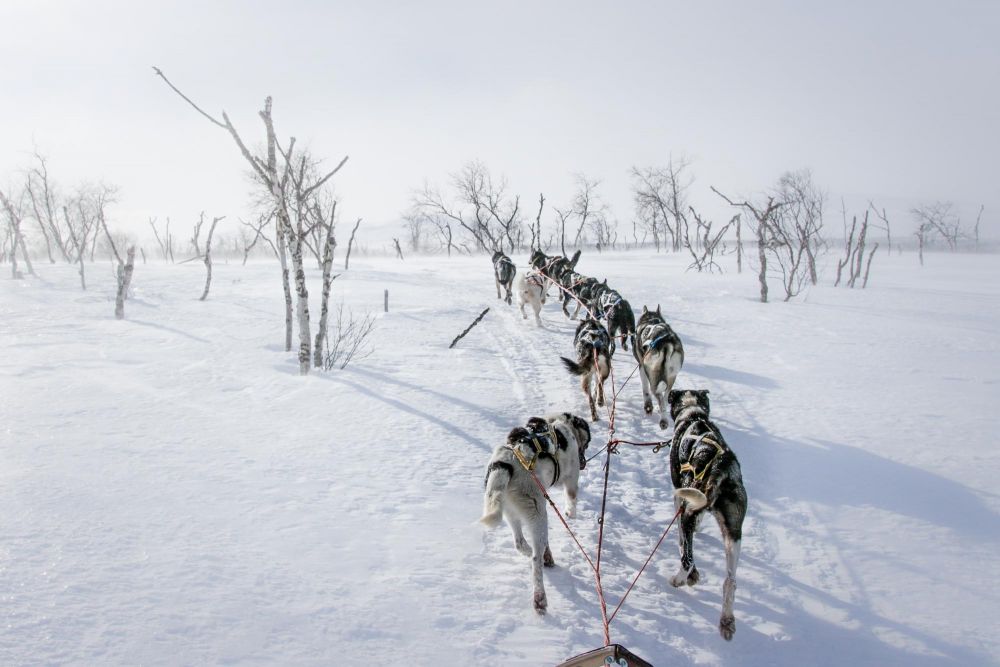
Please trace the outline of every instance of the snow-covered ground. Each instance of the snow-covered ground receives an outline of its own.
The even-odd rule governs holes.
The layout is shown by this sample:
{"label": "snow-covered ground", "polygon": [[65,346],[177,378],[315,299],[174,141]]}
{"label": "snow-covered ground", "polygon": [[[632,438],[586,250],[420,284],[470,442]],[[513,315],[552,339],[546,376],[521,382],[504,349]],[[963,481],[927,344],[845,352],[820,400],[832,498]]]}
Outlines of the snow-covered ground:
{"label": "snow-covered ground", "polygon": [[[507,529],[485,532],[479,526],[483,469],[493,446],[528,417],[556,409],[587,413],[579,387],[557,360],[571,352],[573,325],[549,302],[541,329],[496,300],[488,258],[407,258],[405,262],[363,257],[334,283],[334,298],[379,313],[372,356],[341,371],[298,377],[295,359],[283,350],[282,300],[276,264],[217,265],[211,298],[201,303],[202,266],[139,264],[124,321],[113,320],[113,278],[108,265],[90,268],[91,289],[82,293],[72,267],[40,265],[41,279],[0,280],[0,664],[550,665],[602,644],[592,575],[557,522],[549,530],[558,567],[545,573],[550,613],[538,618],[531,609],[527,561],[513,549]],[[585,252],[578,270],[607,279],[636,307],[659,304],[685,343],[687,360],[677,386],[711,389],[714,416],[740,458],[750,499],[736,598],[737,636],[727,644],[717,632],[724,558],[717,527],[706,520],[694,547],[703,583],[677,591],[666,582],[678,565],[673,533],[611,627],[612,638],[658,665],[985,665],[1000,662],[998,573],[1000,569],[998,407],[1000,395],[1000,263],[995,255],[931,255],[922,270],[913,254],[876,258],[869,290],[814,288],[793,303],[758,304],[753,273],[685,274],[685,258],[638,251],[599,255]],[[604,581],[614,605],[673,512],[665,452],[623,448],[613,463]],[[637,381],[622,391],[618,436],[641,440],[661,438],[655,418],[643,415]],[[587,546],[596,541],[601,469],[593,464],[583,472],[578,532]],[[492,311],[454,350],[447,344],[488,304]],[[614,362],[619,383],[634,365],[621,351]],[[605,441],[607,420],[602,418],[593,441]],[[381,315],[383,289],[390,291],[390,313]]]}

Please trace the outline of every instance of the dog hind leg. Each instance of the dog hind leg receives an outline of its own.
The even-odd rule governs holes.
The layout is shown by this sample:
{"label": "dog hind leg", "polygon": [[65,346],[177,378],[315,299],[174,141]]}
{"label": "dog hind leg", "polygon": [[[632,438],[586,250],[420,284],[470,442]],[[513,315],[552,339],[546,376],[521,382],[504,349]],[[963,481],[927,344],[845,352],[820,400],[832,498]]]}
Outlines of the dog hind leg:
{"label": "dog hind leg", "polygon": [[693,560],[693,542],[697,519],[697,514],[684,511],[681,516],[679,536],[679,545],[681,557],[681,564],[678,571],[671,580],[671,584],[675,587],[686,585],[693,586],[698,582],[700,577]]}
{"label": "dog hind leg", "polygon": [[649,383],[646,370],[644,365],[640,363],[639,374],[641,382],[644,402],[643,406],[645,414],[652,414],[653,407]]}
{"label": "dog hind leg", "polygon": [[736,575],[741,547],[741,536],[742,524],[745,513],[745,505],[741,503],[730,503],[723,507],[722,511],[715,512],[723,538],[725,548],[727,573],[723,586],[723,601],[719,627],[721,636],[727,641],[731,640],[735,632],[735,619],[733,610],[736,587]]}
{"label": "dog hind leg", "polygon": [[532,555],[531,548],[524,536],[522,528],[522,522],[520,517],[508,515],[508,520],[512,531],[515,548],[524,555],[529,557]]}
{"label": "dog hind leg", "polygon": [[533,607],[538,614],[545,614],[547,607],[547,600],[544,588],[543,577],[543,568],[547,559],[552,564],[552,557],[548,546],[547,533],[547,515],[544,505],[528,520],[528,528],[531,540],[532,562]]}

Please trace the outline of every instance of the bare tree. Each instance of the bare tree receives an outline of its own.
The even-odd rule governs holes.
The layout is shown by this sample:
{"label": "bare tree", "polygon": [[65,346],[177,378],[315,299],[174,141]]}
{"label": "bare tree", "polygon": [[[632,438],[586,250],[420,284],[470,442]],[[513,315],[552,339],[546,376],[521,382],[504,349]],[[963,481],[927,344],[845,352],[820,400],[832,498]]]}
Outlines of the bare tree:
{"label": "bare tree", "polygon": [[403,260],[404,258],[399,239],[397,238],[393,238],[394,245],[396,253],[397,258]]}
{"label": "bare tree", "polygon": [[[814,184],[810,170],[804,169],[787,172],[780,177],[775,197],[782,204],[775,221],[783,227],[782,236],[794,241],[788,249],[794,251],[788,264],[790,268],[796,263],[794,258],[801,252],[805,257],[810,282],[815,285],[818,280],[816,265],[817,256],[826,249],[822,236],[824,221],[823,214],[827,195]],[[793,282],[797,281],[797,276],[789,276]]]}
{"label": "bare tree", "polygon": [[891,242],[891,230],[890,223],[884,206],[880,211],[876,206],[870,199],[869,204],[870,210],[881,220],[882,224],[874,226],[885,231],[887,242],[887,253],[891,254],[892,245]]}
{"label": "bare tree", "polygon": [[323,363],[324,370],[343,369],[352,361],[363,359],[371,353],[369,338],[375,326],[375,316],[369,312],[360,317],[356,317],[349,311],[345,314],[342,301],[338,306],[336,324],[335,329],[330,337]]}
{"label": "bare tree", "polygon": [[539,199],[539,206],[534,225],[531,229],[531,238],[530,247],[533,249],[542,249],[541,228],[541,217],[545,201],[544,194],[540,192]]}
{"label": "bare tree", "polygon": [[601,182],[597,179],[591,179],[580,172],[573,176],[576,183],[576,190],[571,201],[570,214],[576,217],[578,221],[578,225],[574,240],[573,247],[579,247],[584,230],[591,229],[595,235],[595,243],[599,246],[609,244],[612,229],[608,217],[608,208],[596,192]]}
{"label": "bare tree", "polygon": [[[206,278],[206,282],[204,290],[200,300],[205,301],[209,293],[212,276],[212,265],[211,258],[212,240],[216,225],[226,217],[225,216],[213,217],[211,225],[209,229],[205,245],[205,251],[203,257],[207,273]],[[197,239],[197,231],[194,238]]]}
{"label": "bare tree", "polygon": [[404,226],[407,232],[408,247],[412,252],[416,253],[420,251],[421,247],[421,242],[424,236],[424,229],[425,217],[419,214],[412,213],[403,216]]}
{"label": "bare tree", "polygon": [[560,238],[560,242],[561,252],[564,257],[567,256],[565,241],[566,241],[566,224],[572,214],[572,211],[568,209],[553,208],[558,218],[558,223]]}
{"label": "bare tree", "polygon": [[[243,256],[242,264],[245,266],[249,255],[259,241],[262,240],[269,245],[275,256],[278,256],[278,251],[276,246],[264,232],[265,228],[273,221],[273,216],[270,212],[258,214],[256,221],[249,221],[239,220],[241,227],[239,232],[240,236],[239,239]],[[250,232],[253,232],[252,237]]]}
{"label": "bare tree", "polygon": [[12,202],[8,195],[0,190],[0,200],[8,216],[9,230],[11,241],[11,248],[10,255],[12,263],[12,278],[17,279],[22,277],[17,268],[17,251],[20,247],[29,274],[35,275],[24,242],[24,238],[21,231],[21,227],[23,211],[20,201]]}
{"label": "bare tree", "polygon": [[699,273],[707,269],[710,273],[715,270],[722,271],[721,267],[715,262],[714,258],[722,240],[731,227],[739,221],[739,214],[733,216],[727,224],[713,234],[712,230],[713,222],[704,220],[692,206],[688,208],[695,221],[694,238],[692,239],[692,227],[686,226],[684,230],[683,246],[687,248],[693,260],[688,269],[695,268]]}
{"label": "bare tree", "polygon": [[71,262],[70,256],[58,216],[59,205],[56,192],[56,188],[49,175],[47,162],[47,158],[36,149],[33,154],[35,164],[26,171],[26,191],[30,200],[33,213],[46,244],[46,248],[50,263],[55,263],[52,253],[51,244],[54,243],[66,262]]}
{"label": "bare tree", "polygon": [[438,219],[443,218],[455,224],[469,235],[478,249],[492,251],[502,250],[505,244],[513,251],[523,236],[519,197],[508,193],[508,185],[505,178],[494,179],[485,165],[480,162],[473,161],[465,164],[459,172],[452,174],[450,184],[452,196],[444,196],[438,188],[425,184],[422,190],[414,193],[412,212],[422,214],[415,220]]}
{"label": "bare tree", "polygon": [[952,202],[938,201],[930,204],[923,204],[910,210],[911,215],[918,224],[917,234],[921,249],[932,231],[945,240],[950,250],[955,251],[963,234],[960,218],[955,214]]}
{"label": "bare tree", "polygon": [[773,237],[770,228],[776,213],[782,204],[775,201],[773,196],[768,198],[766,205],[754,205],[747,201],[736,203],[711,185],[711,190],[731,205],[749,211],[753,216],[754,223],[751,225],[757,237],[759,269],[760,297],[762,302],[766,303],[768,298],[767,271],[767,256],[766,252]]}
{"label": "bare tree", "polygon": [[[305,237],[309,231],[307,219],[313,210],[314,194],[340,170],[347,161],[346,155],[332,170],[323,175],[313,171],[316,163],[294,152],[295,139],[291,136],[286,150],[281,148],[274,127],[271,110],[273,101],[268,96],[259,115],[265,127],[266,152],[264,159],[252,154],[224,110],[221,121],[205,112],[173,85],[157,67],[153,71],[176,93],[209,121],[228,132],[252,170],[252,174],[269,194],[275,215],[279,245],[286,241],[292,262],[297,299],[297,317],[299,324],[299,348],[298,357],[300,374],[308,374],[312,360],[312,346],[307,290],[302,254]],[[278,160],[279,152],[285,162],[279,175]],[[289,185],[294,196],[290,198]],[[283,275],[288,268],[283,265]]]}
{"label": "bare tree", "polygon": [[685,157],[675,158],[671,157],[666,167],[632,168],[633,186],[633,194],[636,216],[653,235],[657,251],[669,236],[671,248],[676,251],[681,248],[683,237],[681,227],[686,225],[686,213],[688,209],[687,192],[693,180],[688,178],[686,171],[691,164]]}
{"label": "bare tree", "polygon": [[351,232],[346,253],[344,267],[344,271],[348,270],[349,266],[349,261],[355,238],[356,233],[363,219],[359,217],[356,222]]}

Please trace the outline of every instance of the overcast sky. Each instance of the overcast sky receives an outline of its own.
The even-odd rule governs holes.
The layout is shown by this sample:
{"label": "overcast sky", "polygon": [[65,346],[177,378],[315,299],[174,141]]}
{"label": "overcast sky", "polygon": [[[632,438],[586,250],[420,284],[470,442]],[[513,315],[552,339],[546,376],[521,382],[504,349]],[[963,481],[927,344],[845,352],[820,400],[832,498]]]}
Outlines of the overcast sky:
{"label": "overcast sky", "polygon": [[771,186],[783,171],[807,166],[830,195],[838,226],[841,195],[856,209],[870,198],[898,212],[897,233],[911,231],[905,210],[920,201],[953,200],[967,219],[984,203],[991,236],[1000,234],[997,158],[1000,153],[1000,2],[498,2],[143,2],[4,0],[0,4],[0,185],[13,185],[34,143],[49,156],[54,177],[65,187],[84,179],[104,179],[121,187],[121,200],[113,216],[118,225],[144,231],[148,216],[169,217],[187,227],[200,210],[233,218],[245,212],[249,187],[244,164],[229,136],[196,113],[152,75],[156,64],[186,93],[212,114],[225,109],[248,141],[262,141],[258,112],[266,95],[274,96],[274,118],[281,137],[293,135],[333,163],[351,155],[335,182],[345,217],[363,216],[371,227],[395,223],[422,182],[443,182],[467,160],[480,159],[533,205],[541,191],[553,205],[566,205],[575,171],[602,179],[602,194],[623,226],[631,226],[630,166],[663,165],[672,153],[693,159],[693,203],[719,219],[728,213],[708,187],[748,195]]}

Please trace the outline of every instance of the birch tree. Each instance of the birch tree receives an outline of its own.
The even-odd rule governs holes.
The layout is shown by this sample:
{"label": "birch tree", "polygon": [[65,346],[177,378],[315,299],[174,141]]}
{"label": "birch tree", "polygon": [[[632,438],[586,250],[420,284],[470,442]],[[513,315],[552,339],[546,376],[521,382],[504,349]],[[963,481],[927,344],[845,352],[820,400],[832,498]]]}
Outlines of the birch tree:
{"label": "birch tree", "polygon": [[[346,156],[331,170],[322,175],[307,173],[309,158],[295,152],[295,137],[290,137],[286,148],[282,148],[275,130],[272,114],[272,99],[267,97],[259,114],[265,129],[265,157],[254,156],[224,110],[220,120],[205,112],[171,83],[159,69],[154,67],[154,72],[169,87],[201,115],[229,134],[251,169],[251,173],[269,196],[270,204],[275,216],[280,258],[286,246],[291,261],[296,295],[296,311],[299,328],[299,342],[298,359],[300,375],[308,375],[312,362],[312,341],[310,333],[309,296],[303,263],[303,249],[306,236],[310,232],[308,220],[314,196],[347,162]],[[286,303],[290,303],[287,287],[288,265],[282,260],[282,271],[286,287]],[[289,331],[286,326],[286,347],[291,343]],[[289,185],[293,186],[294,198],[289,197]],[[279,173],[279,153],[284,162]]]}

